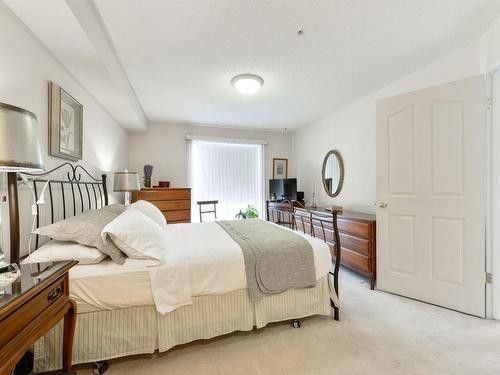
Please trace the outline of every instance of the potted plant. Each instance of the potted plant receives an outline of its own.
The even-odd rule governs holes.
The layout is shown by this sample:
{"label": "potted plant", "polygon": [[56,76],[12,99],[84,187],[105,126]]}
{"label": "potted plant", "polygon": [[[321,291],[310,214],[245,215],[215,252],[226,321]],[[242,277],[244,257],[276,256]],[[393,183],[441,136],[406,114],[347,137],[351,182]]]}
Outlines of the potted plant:
{"label": "potted plant", "polygon": [[240,210],[235,216],[235,219],[251,219],[258,218],[259,216],[257,209],[250,205],[249,204],[245,211]]}

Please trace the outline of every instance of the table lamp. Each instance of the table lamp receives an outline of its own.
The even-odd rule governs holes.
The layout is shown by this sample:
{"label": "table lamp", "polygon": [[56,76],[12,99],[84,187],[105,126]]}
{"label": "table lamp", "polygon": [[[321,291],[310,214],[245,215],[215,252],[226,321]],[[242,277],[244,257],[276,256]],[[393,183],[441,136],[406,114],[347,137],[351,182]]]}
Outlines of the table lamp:
{"label": "table lamp", "polygon": [[137,172],[130,172],[126,170],[122,172],[114,172],[114,181],[113,192],[125,192],[125,204],[127,207],[130,203],[130,191],[136,191],[140,190],[140,186],[139,179]]}
{"label": "table lamp", "polygon": [[20,252],[19,223],[19,216],[17,190],[17,172],[31,172],[44,170],[40,141],[36,115],[27,110],[4,103],[0,103],[0,172],[7,172],[8,190],[10,199],[8,203],[9,207],[10,231],[10,263],[19,263]]}

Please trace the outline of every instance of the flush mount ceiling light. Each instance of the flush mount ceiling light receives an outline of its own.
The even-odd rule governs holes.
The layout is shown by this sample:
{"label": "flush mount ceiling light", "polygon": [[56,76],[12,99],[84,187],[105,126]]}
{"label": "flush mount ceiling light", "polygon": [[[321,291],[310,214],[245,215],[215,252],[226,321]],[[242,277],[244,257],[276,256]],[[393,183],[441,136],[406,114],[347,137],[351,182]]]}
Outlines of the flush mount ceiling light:
{"label": "flush mount ceiling light", "polygon": [[252,95],[256,93],[260,89],[264,82],[260,76],[253,74],[241,74],[236,76],[231,80],[231,84],[235,87],[237,91],[244,95]]}

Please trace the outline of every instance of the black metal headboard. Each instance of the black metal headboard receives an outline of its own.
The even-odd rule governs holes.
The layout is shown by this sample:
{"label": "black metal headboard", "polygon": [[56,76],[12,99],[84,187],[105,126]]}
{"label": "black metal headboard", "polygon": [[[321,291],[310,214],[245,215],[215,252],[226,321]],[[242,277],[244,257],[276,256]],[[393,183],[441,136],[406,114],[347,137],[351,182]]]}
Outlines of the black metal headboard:
{"label": "black metal headboard", "polygon": [[[82,165],[76,165],[66,162],[48,171],[36,173],[8,173],[8,190],[10,225],[10,263],[19,263],[20,253],[20,243],[21,229],[20,222],[18,185],[24,180],[32,189],[34,197],[38,200],[45,186],[47,190],[45,209],[50,210],[50,224],[91,209],[97,209],[108,205],[108,194],[105,174],[101,175],[101,179],[94,178]],[[36,228],[40,227],[40,206],[36,204]],[[60,217],[56,216],[55,203],[62,203],[62,209]],[[36,234],[35,248],[38,248],[39,236]],[[51,175],[55,176],[52,180]]]}

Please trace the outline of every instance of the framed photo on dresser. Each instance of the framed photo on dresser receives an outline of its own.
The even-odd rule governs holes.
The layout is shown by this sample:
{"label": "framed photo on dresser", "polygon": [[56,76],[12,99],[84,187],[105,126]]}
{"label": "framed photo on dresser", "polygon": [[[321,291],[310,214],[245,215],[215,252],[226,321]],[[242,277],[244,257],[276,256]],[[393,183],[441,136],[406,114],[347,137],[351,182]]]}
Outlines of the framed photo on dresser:
{"label": "framed photo on dresser", "polygon": [[62,88],[53,82],[49,82],[49,145],[50,155],[74,161],[82,160],[83,138],[83,106],[67,92]]}
{"label": "framed photo on dresser", "polygon": [[273,158],[273,179],[284,179],[288,178],[288,159],[282,158]]}

